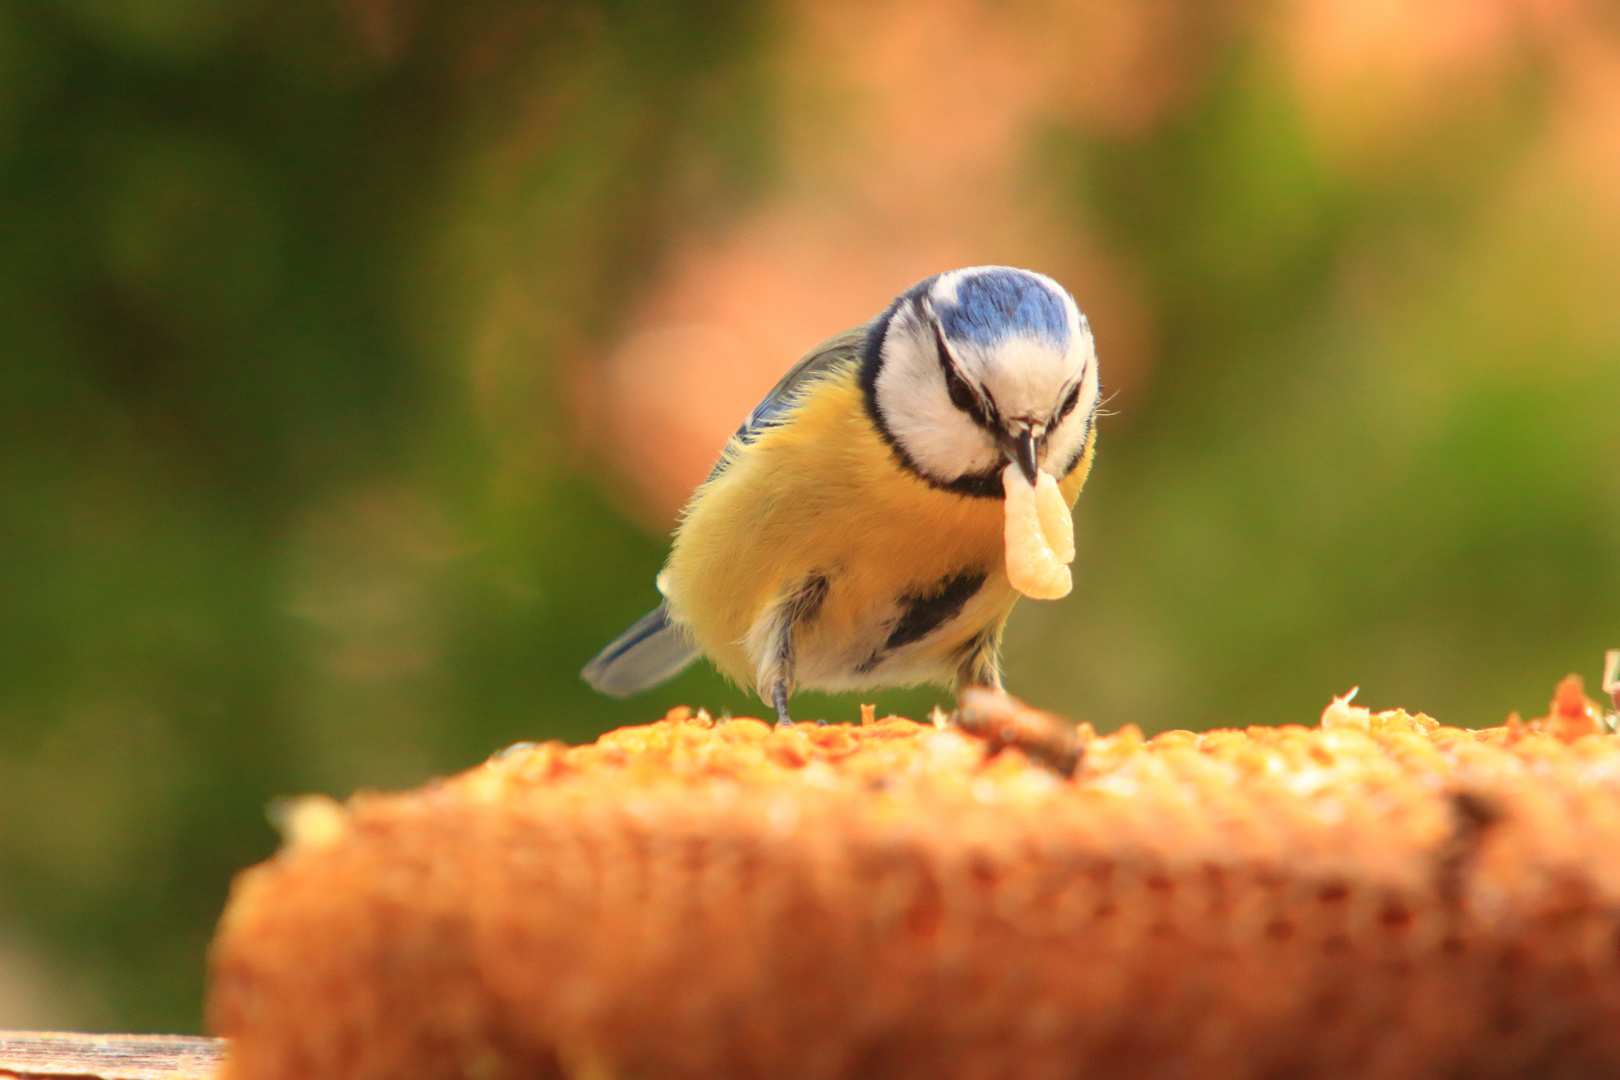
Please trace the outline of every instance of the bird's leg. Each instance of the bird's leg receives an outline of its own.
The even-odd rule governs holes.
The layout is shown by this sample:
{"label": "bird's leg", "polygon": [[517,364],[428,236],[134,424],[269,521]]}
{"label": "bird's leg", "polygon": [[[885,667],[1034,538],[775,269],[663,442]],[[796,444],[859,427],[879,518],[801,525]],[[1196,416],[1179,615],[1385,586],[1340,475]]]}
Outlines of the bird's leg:
{"label": "bird's leg", "polygon": [[758,686],[761,697],[771,703],[775,709],[779,726],[788,726],[793,723],[788,707],[788,700],[794,688],[796,660],[796,652],[793,638],[794,622],[794,606],[791,600],[776,607],[769,617],[770,623],[758,670]]}
{"label": "bird's leg", "polygon": [[1012,746],[1066,778],[1074,774],[1085,754],[1071,726],[1046,713],[1033,709],[1004,692],[999,669],[1000,626],[987,630],[964,647],[958,672],[957,707],[949,720],[955,727],[984,741],[986,762]]}
{"label": "bird's leg", "polygon": [[830,588],[828,576],[818,573],[810,575],[773,607],[749,637],[759,642],[756,685],[762,698],[769,701],[776,710],[778,724],[785,726],[793,723],[788,710],[788,700],[794,688],[796,669],[795,629],[818,614]]}
{"label": "bird's leg", "polygon": [[957,672],[957,692],[959,703],[963,691],[970,688],[983,688],[1001,692],[1003,688],[1000,670],[1000,627],[987,630],[967,643],[961,651],[961,659]]}
{"label": "bird's leg", "polygon": [[756,625],[749,637],[756,650],[756,690],[760,698],[775,708],[778,726],[792,725],[788,709],[788,700],[794,688],[796,659],[793,637],[792,603],[788,601],[775,605]]}

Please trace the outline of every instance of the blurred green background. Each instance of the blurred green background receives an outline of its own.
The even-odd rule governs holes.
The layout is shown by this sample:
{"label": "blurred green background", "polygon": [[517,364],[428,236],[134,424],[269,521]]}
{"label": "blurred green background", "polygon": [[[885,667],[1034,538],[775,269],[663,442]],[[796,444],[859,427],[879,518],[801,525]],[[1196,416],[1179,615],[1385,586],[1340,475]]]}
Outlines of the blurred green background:
{"label": "blurred green background", "polygon": [[[789,220],[842,171],[879,193],[841,218],[854,236],[927,181],[840,145],[864,114],[925,117],[906,129],[963,166],[931,217],[896,226],[919,260],[1055,262],[1093,318],[1113,400],[1082,511],[1076,596],[1019,610],[1007,643],[1011,689],[1104,729],[1313,721],[1329,697],[1359,683],[1363,701],[1475,726],[1541,712],[1558,676],[1596,670],[1620,628],[1620,30],[1582,5],[1313,2],[1263,5],[666,0],[0,0],[0,1027],[201,1031],[205,948],[231,875],[274,850],[263,807],[279,793],[412,785],[522,739],[582,739],[683,702],[751,714],[760,706],[703,670],[629,703],[593,696],[575,674],[593,652],[650,605],[672,507],[637,485],[638,459],[589,419],[615,410],[614,351],[705,250],[760,220]],[[1000,137],[975,141],[970,112],[934,104],[948,49],[981,50],[963,99],[997,102]],[[879,694],[879,709],[918,714],[942,693]],[[856,701],[807,697],[799,713],[853,719]],[[879,276],[852,319],[911,282]],[[809,296],[820,282],[787,269],[778,292]],[[795,349],[840,328],[806,319]],[[803,265],[787,241],[768,245],[783,266]],[[794,356],[760,359],[761,387]],[[857,43],[909,51],[911,67]],[[882,19],[928,31],[884,36]]]}

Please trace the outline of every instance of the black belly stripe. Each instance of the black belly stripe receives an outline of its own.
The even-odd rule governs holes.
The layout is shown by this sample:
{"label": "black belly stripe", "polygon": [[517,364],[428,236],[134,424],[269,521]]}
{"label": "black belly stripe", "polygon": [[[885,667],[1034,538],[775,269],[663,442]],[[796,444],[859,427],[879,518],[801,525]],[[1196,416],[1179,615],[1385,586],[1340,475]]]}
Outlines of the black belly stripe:
{"label": "black belly stripe", "polygon": [[858,672],[865,673],[875,669],[889,653],[924,638],[959,615],[966,604],[981,588],[987,577],[984,572],[952,575],[941,580],[926,590],[905,594],[900,598],[901,612],[882,647],[858,667]]}

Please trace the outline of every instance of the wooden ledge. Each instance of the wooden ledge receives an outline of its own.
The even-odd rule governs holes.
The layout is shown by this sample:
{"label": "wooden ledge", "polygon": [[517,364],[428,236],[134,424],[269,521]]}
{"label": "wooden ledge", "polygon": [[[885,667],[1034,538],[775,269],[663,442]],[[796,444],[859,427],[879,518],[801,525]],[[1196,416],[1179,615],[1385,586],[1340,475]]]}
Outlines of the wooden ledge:
{"label": "wooden ledge", "polygon": [[96,1035],[54,1032],[0,1032],[0,1078],[93,1078],[97,1080],[212,1080],[224,1059],[225,1040],[200,1037],[157,1035]]}

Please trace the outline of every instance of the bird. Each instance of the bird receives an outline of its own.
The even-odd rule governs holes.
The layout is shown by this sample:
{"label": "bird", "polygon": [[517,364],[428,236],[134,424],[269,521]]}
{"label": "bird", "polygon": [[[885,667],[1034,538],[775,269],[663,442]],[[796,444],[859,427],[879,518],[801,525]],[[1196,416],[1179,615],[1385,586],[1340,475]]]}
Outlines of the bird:
{"label": "bird", "polygon": [[1067,558],[1074,557],[1069,514],[1093,463],[1100,388],[1095,343],[1088,321],[1068,291],[1043,273],[1003,266],[976,266],[936,274],[901,292],[880,315],[815,347],[792,367],[731,436],[718,462],[684,508],[657,585],[662,601],[592,659],[581,674],[594,689],[620,698],[657,686],[705,655],[731,680],[754,689],[782,725],[793,724],[788,702],[795,690],[856,691],[931,683],[1002,690],[1000,640],[1021,587],[1032,595],[1057,596],[1070,588],[1067,566],[1052,593],[1017,584],[1016,523],[1026,493],[1057,485],[1039,511],[1046,534],[1032,534],[1048,569],[1056,567],[1050,510],[1067,528]]}

